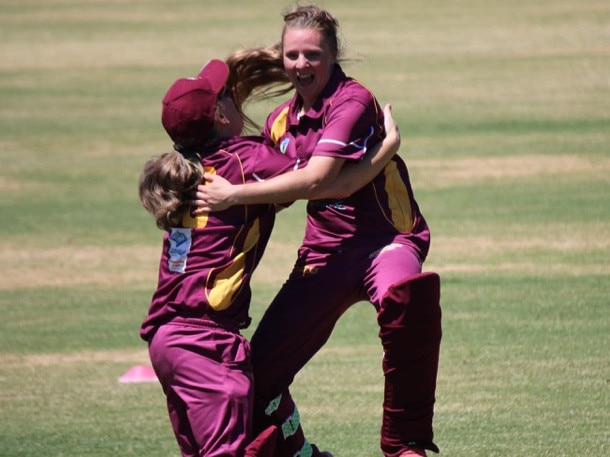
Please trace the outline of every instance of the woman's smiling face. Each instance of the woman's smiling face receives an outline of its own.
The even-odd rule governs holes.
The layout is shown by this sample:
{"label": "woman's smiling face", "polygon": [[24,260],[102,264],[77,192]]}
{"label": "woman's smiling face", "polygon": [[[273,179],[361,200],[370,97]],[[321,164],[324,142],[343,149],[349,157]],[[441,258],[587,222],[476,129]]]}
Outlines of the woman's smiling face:
{"label": "woman's smiling face", "polygon": [[284,68],[293,85],[304,100],[304,110],[308,109],[313,105],[324,89],[331,77],[336,60],[336,56],[324,38],[323,34],[316,29],[300,28],[285,28],[282,43],[282,51]]}

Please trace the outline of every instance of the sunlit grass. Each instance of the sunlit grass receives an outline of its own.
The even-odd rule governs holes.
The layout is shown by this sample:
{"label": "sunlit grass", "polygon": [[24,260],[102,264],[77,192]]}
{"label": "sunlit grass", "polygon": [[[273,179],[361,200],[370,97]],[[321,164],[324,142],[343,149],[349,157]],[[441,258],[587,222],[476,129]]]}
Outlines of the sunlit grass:
{"label": "sunlit grass", "polygon": [[[610,452],[609,340],[610,244],[610,93],[608,89],[610,8],[604,0],[524,2],[370,1],[360,0],[323,3],[339,17],[344,35],[346,69],[374,91],[382,103],[391,102],[403,139],[400,154],[408,161],[416,197],[432,229],[432,247],[425,268],[441,273],[444,335],[438,384],[435,429],[442,455],[487,457],[604,455]],[[172,147],[159,122],[161,97],[174,78],[195,73],[206,59],[225,56],[238,47],[272,43],[280,36],[282,1],[239,1],[11,0],[0,2],[0,247],[0,451],[2,457],[59,456],[179,456],[158,384],[120,385],[116,379],[133,364],[147,363],[146,346],[137,333],[155,286],[161,235],[137,201],[136,179],[145,160]],[[374,309],[363,303],[351,308],[340,321],[331,340],[297,377],[293,388],[309,438],[342,457],[380,455],[378,447],[383,381]],[[270,246],[254,278],[252,313],[255,324],[287,275],[303,232],[304,208],[301,202],[280,213]],[[263,122],[274,101],[248,107],[255,120]]]}

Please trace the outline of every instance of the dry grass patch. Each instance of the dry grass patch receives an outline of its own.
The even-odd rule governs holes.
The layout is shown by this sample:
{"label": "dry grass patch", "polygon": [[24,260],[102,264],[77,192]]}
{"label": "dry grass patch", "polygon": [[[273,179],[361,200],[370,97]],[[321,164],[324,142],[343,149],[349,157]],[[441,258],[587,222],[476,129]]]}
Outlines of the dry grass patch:
{"label": "dry grass patch", "polygon": [[[444,273],[474,273],[489,272],[539,274],[586,275],[606,275],[610,273],[610,268],[606,263],[588,261],[584,263],[576,263],[565,253],[606,252],[610,252],[610,232],[601,222],[598,227],[591,227],[588,232],[597,234],[586,237],[574,237],[569,229],[562,232],[558,227],[548,226],[545,236],[533,237],[516,236],[511,238],[485,237],[481,236],[466,238],[435,235],[433,243],[433,254],[430,260],[425,264],[424,269]],[[538,259],[540,254],[535,254],[530,262],[529,255],[534,252],[545,252],[553,256],[553,260],[546,263]]]}
{"label": "dry grass patch", "polygon": [[[132,286],[137,283],[149,284],[152,289],[156,284],[160,250],[160,245],[150,246],[130,246],[42,248],[38,246],[28,247],[17,247],[4,243],[0,248],[4,264],[0,267],[0,290],[49,286],[72,286],[86,284],[98,284],[104,286]],[[285,279],[296,257],[296,246],[275,242],[270,242],[265,257],[255,274],[255,280],[261,283],[279,283]]]}
{"label": "dry grass patch", "polygon": [[[547,233],[538,237],[531,236],[526,238],[521,236],[502,238],[492,236],[486,237],[479,236],[470,238],[443,236],[434,236],[434,251],[445,253],[449,256],[462,258],[474,255],[479,256],[483,254],[498,254],[510,252],[518,252],[532,250],[543,250],[560,252],[594,250],[610,250],[610,239],[606,236],[575,237],[568,229],[563,236],[559,234],[560,230],[549,224]],[[593,227],[592,231],[599,233],[603,228],[601,223],[599,227]]]}
{"label": "dry grass patch", "polygon": [[51,190],[51,186],[29,181],[30,182],[23,182],[16,179],[0,176],[0,192],[5,193],[9,192],[13,192],[26,193],[24,192],[43,194]]}
{"label": "dry grass patch", "polygon": [[262,260],[253,277],[253,283],[272,284],[280,285],[287,278],[297,256],[298,245],[294,244],[278,242],[271,239],[269,242]]}
{"label": "dry grass patch", "polygon": [[111,286],[132,285],[137,282],[155,284],[157,275],[159,248],[146,246],[118,247],[87,247],[41,248],[21,248],[5,245],[0,247],[3,259],[3,266],[0,270],[0,290],[49,286],[71,286],[83,284],[98,284]]}
{"label": "dry grass patch", "polygon": [[427,263],[424,267],[424,271],[434,271],[440,274],[461,273],[506,273],[534,275],[548,274],[570,276],[597,275],[608,275],[610,268],[605,264],[596,264],[576,265],[567,261],[564,263],[555,262],[544,265],[533,262],[507,262],[495,264],[458,262],[452,263]]}
{"label": "dry grass patch", "polygon": [[86,363],[117,363],[146,364],[150,363],[147,350],[145,348],[140,350],[94,351],[84,351],[73,353],[58,353],[38,354],[20,355],[0,353],[0,362],[5,370],[19,369],[24,367],[33,368],[38,367],[63,366]]}
{"label": "dry grass patch", "polygon": [[533,155],[529,156],[491,157],[471,157],[455,159],[410,160],[411,167],[418,169],[426,177],[422,180],[428,188],[446,188],[458,185],[473,184],[489,180],[509,179],[538,176],[586,174],[592,177],[602,178],[607,176],[610,171],[610,158],[602,158],[594,162],[589,158],[572,155],[560,156]]}

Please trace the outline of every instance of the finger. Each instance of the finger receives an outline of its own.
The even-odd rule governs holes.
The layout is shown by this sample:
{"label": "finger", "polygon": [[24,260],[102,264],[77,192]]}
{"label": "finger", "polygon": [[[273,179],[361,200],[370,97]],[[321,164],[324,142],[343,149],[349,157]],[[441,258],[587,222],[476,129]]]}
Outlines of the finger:
{"label": "finger", "polygon": [[192,209],[190,213],[194,217],[203,215],[207,214],[211,212],[210,208],[204,205],[205,206],[197,206]]}

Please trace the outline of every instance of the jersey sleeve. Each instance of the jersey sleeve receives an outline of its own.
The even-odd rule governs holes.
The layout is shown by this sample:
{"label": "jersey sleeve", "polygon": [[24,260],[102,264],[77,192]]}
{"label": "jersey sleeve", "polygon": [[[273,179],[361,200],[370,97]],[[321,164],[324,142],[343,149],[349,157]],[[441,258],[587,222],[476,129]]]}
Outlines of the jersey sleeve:
{"label": "jersey sleeve", "polygon": [[257,145],[257,150],[252,163],[251,179],[255,181],[262,181],[283,173],[293,171],[306,165],[306,160],[292,158],[280,153],[277,149],[267,144],[262,143]]}
{"label": "jersey sleeve", "polygon": [[366,153],[367,149],[379,141],[383,134],[383,113],[379,108],[372,96],[365,104],[359,100],[348,100],[332,107],[328,113],[323,133],[314,150],[313,155],[336,157],[338,158],[359,160]]}

